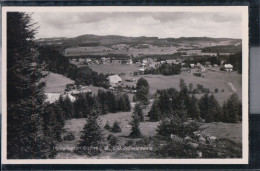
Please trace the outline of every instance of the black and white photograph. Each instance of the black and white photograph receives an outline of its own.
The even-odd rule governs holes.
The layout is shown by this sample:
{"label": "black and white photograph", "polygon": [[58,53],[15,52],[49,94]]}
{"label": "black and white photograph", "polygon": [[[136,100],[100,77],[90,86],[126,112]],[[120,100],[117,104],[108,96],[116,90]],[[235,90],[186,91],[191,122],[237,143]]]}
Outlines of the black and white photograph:
{"label": "black and white photograph", "polygon": [[195,7],[3,7],[2,90],[2,135],[3,163],[62,163],[81,164],[96,163],[183,164],[187,163],[202,164],[210,163],[219,164],[248,164],[248,8],[240,6],[218,7],[200,7]]}

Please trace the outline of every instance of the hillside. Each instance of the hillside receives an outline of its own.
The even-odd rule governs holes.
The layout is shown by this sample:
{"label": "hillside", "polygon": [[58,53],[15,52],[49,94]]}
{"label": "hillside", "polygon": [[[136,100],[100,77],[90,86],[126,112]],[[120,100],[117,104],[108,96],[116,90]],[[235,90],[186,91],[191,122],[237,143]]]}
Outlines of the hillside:
{"label": "hillside", "polygon": [[82,35],[77,37],[71,38],[50,38],[40,39],[36,40],[37,43],[42,45],[47,44],[59,45],[63,47],[79,46],[83,44],[85,44],[87,47],[89,42],[91,46],[93,42],[95,45],[110,46],[117,44],[126,44],[130,45],[143,44],[148,44],[156,46],[171,46],[183,44],[195,45],[203,43],[208,45],[206,46],[223,45],[230,45],[241,44],[241,39],[221,38],[199,37],[191,37],[169,38],[147,37],[144,36],[140,37],[129,37],[113,35],[101,36],[89,34],[85,34],[87,35]]}

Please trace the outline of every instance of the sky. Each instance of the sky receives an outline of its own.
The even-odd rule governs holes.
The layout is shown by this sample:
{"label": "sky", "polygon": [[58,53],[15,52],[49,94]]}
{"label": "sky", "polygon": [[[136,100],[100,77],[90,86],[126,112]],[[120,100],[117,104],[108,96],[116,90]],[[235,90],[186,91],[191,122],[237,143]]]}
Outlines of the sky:
{"label": "sky", "polygon": [[242,17],[241,13],[231,12],[216,12],[212,13],[206,12],[134,12],[88,12],[84,13],[68,12],[64,13],[52,12],[37,12],[32,15],[33,22],[37,22],[39,27],[36,38],[65,37],[74,37],[85,34],[106,35],[116,35],[136,37],[142,36],[153,37],[166,38],[170,37],[174,38],[183,37],[199,37],[234,38],[242,38]]}

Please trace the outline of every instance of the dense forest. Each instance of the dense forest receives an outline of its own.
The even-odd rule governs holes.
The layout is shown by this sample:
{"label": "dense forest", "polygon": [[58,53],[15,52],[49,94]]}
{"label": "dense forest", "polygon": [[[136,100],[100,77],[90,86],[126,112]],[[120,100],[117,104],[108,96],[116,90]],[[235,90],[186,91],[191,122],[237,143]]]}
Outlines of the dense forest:
{"label": "dense forest", "polygon": [[202,49],[202,52],[211,53],[237,53],[241,51],[242,47],[241,43],[239,46],[231,45],[226,45],[216,46],[206,47]]}

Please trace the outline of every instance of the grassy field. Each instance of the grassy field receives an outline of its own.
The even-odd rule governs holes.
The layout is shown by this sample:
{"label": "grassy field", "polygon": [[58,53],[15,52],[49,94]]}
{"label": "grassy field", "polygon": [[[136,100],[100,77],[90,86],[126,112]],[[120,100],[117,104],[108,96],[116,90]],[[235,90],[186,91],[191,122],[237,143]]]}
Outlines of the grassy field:
{"label": "grassy field", "polygon": [[[132,112],[119,112],[117,113],[111,113],[104,115],[100,116],[99,121],[100,125],[103,130],[104,138],[105,136],[105,140],[109,134],[115,135],[119,141],[118,144],[122,146],[130,139],[128,136],[131,130],[131,126],[128,124],[131,120],[131,116]],[[75,135],[75,139],[71,141],[63,141],[56,144],[56,149],[61,147],[65,148],[62,150],[58,150],[58,153],[55,158],[58,159],[62,159],[66,158],[70,159],[77,158],[91,158],[86,155],[79,155],[69,150],[63,150],[66,149],[70,149],[77,146],[79,142],[81,133],[86,122],[86,118],[82,118],[78,119],[71,119],[66,121],[63,132],[62,137],[67,133],[70,132]],[[229,123],[215,122],[212,123],[204,123],[200,126],[199,130],[209,135],[217,136],[215,137],[220,138],[226,138],[233,141],[242,144],[242,127],[241,123],[233,124]],[[144,137],[148,137],[156,135],[156,130],[159,122],[150,122],[146,120],[145,122],[141,122],[139,128]],[[121,151],[107,151],[98,156],[90,157],[93,158],[120,158],[118,155],[122,153],[121,157],[126,158],[133,158],[144,155],[150,154],[146,152],[143,154],[138,154],[138,156],[134,156],[133,157],[134,153],[125,153]],[[108,121],[112,127],[113,121],[119,121],[122,131],[118,133],[113,133],[109,131],[104,129],[104,124]],[[135,142],[141,139],[133,139]]]}
{"label": "grassy field", "polygon": [[[202,84],[205,88],[209,88],[212,93],[216,88],[218,89],[218,93],[214,93],[214,94],[216,98],[219,102],[221,104],[230,97],[233,93],[237,93],[241,101],[242,97],[242,80],[241,75],[238,74],[233,72],[232,73],[222,72],[207,72],[203,73],[204,77],[197,77],[192,75],[194,74],[186,72],[183,72],[179,75],[170,76],[156,75],[145,75],[133,77],[137,80],[142,77],[146,79],[148,82],[150,86],[150,93],[154,93],[159,89],[175,88],[179,91],[179,83],[180,79],[184,79],[184,80],[187,85],[187,86],[191,83],[193,84],[193,88],[196,88],[197,84]],[[136,84],[136,82],[123,82],[125,85],[132,86]],[[229,83],[232,83],[233,87],[235,87],[236,91],[233,90]],[[203,95],[198,93],[197,97],[199,98]],[[221,91],[224,90],[224,92]]]}
{"label": "grassy field", "polygon": [[64,92],[65,88],[66,88],[66,84],[70,84],[75,82],[74,81],[62,75],[50,72],[48,72],[49,74],[44,78],[45,82],[46,80],[45,93],[59,93]]}
{"label": "grassy field", "polygon": [[103,74],[113,73],[117,74],[124,73],[127,75],[136,71],[138,71],[138,69],[141,69],[137,66],[139,65],[133,64],[129,65],[125,64],[104,64],[100,65],[96,64],[90,64],[92,65],[88,65],[91,69],[99,73],[105,73]]}
{"label": "grassy field", "polygon": [[[215,97],[219,102],[221,104],[229,98],[233,93],[237,93],[241,101],[242,98],[242,75],[238,74],[235,72],[227,73],[229,72],[215,72],[207,70],[201,74],[205,77],[199,77],[193,76],[193,73],[183,72],[179,75],[168,76],[160,75],[147,75],[129,76],[137,80],[134,82],[129,82],[125,81],[125,78],[135,71],[138,71],[139,67],[136,65],[108,64],[100,65],[92,64],[94,65],[89,65],[93,70],[102,73],[114,73],[118,74],[120,73],[124,73],[127,75],[122,76],[122,82],[125,87],[127,85],[131,87],[135,86],[138,79],[142,77],[146,79],[150,86],[150,93],[152,94],[156,92],[156,90],[160,89],[175,88],[179,91],[179,83],[180,79],[184,79],[187,86],[191,83],[193,84],[193,88],[196,88],[197,84],[200,84],[204,86],[204,88],[209,88],[211,92],[214,92],[217,87],[219,93],[214,93]],[[201,94],[195,95],[199,98],[203,95]]]}

